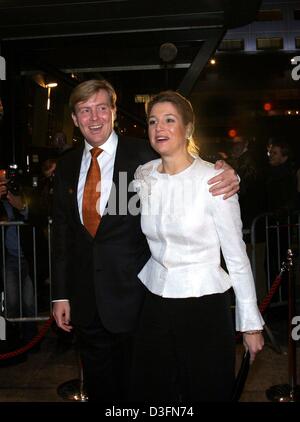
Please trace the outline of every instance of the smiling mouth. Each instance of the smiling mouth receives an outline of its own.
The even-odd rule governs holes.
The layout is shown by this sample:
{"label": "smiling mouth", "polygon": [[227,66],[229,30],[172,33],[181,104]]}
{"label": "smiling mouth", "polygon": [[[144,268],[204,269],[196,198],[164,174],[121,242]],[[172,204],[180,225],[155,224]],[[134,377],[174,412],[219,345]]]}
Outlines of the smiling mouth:
{"label": "smiling mouth", "polygon": [[96,131],[100,131],[98,130],[102,129],[103,125],[92,125],[94,126],[89,126],[89,130],[93,131],[91,132]]}
{"label": "smiling mouth", "polygon": [[169,138],[165,137],[157,137],[155,140],[156,143],[161,143],[165,142],[169,140]]}

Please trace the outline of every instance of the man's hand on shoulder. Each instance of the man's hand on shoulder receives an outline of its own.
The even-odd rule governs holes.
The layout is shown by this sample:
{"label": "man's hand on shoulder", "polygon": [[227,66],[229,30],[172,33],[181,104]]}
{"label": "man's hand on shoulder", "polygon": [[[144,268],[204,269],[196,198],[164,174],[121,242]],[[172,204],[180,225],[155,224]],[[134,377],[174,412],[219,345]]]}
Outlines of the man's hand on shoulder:
{"label": "man's hand on shoulder", "polygon": [[218,160],[215,164],[215,170],[223,169],[223,172],[212,178],[208,182],[209,185],[212,185],[209,190],[213,196],[222,195],[223,193],[223,199],[227,199],[235,194],[239,191],[239,179],[237,174],[233,168],[223,160]]}

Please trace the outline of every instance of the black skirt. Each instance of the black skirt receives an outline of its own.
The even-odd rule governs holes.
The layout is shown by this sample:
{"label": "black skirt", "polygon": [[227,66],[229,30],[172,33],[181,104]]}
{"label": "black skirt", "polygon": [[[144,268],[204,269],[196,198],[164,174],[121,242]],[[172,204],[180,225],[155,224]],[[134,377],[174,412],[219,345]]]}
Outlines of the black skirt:
{"label": "black skirt", "polygon": [[213,294],[195,298],[174,299],[161,297],[148,292],[142,312],[140,323],[136,338],[133,360],[131,399],[137,401],[154,401],[158,402],[175,401],[190,401],[195,402],[218,401],[230,401],[235,377],[235,339],[232,314],[230,308],[230,295],[228,291],[221,294]]}

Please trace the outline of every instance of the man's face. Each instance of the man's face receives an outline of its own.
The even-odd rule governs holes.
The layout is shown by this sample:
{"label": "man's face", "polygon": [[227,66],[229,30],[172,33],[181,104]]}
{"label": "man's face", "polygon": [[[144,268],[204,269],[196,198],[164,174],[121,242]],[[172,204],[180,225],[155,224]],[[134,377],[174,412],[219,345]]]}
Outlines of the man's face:
{"label": "man's face", "polygon": [[75,105],[75,113],[72,113],[73,122],[78,127],[88,143],[94,147],[103,145],[109,137],[113,129],[113,124],[116,110],[111,106],[108,94],[105,90],[100,90],[91,96],[88,100],[80,102]]}
{"label": "man's face", "polygon": [[278,166],[286,162],[288,157],[283,155],[282,153],[282,149],[278,146],[271,146],[269,160],[270,165],[273,166]]}
{"label": "man's face", "polygon": [[239,137],[237,137],[233,139],[232,143],[231,154],[234,158],[238,158],[241,156],[245,149],[246,145],[245,141],[243,141],[243,139]]}

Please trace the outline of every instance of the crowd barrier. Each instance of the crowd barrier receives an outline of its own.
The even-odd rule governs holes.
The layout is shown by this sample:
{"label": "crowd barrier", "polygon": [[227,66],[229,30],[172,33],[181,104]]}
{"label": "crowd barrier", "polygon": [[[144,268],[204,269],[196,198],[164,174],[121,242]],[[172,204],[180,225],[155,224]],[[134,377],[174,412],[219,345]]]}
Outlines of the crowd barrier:
{"label": "crowd barrier", "polygon": [[[51,304],[52,298],[51,287],[52,283],[51,270],[52,266],[51,261],[51,222],[50,220],[46,228],[38,227],[22,222],[0,222],[1,248],[0,271],[0,288],[1,294],[0,315],[8,321],[22,322],[29,321],[41,321],[48,320],[51,313]],[[16,227],[15,231],[17,248],[13,257],[7,251],[5,244],[6,231],[11,227]],[[13,280],[14,289],[10,288]],[[28,312],[28,306],[30,303],[30,312]],[[26,277],[28,272],[30,280]],[[16,310],[16,300],[18,305]]]}
{"label": "crowd barrier", "polygon": [[[296,257],[295,266],[299,266],[298,255],[300,248],[300,211],[295,211],[288,214],[268,213],[259,214],[252,222],[250,233],[250,242],[247,243],[248,252],[252,267],[259,303],[270,289],[274,280],[279,273],[283,263],[286,259],[286,253],[288,249],[292,249]],[[271,306],[286,304],[287,301],[286,284],[283,283],[280,287],[277,295],[272,301]],[[299,282],[298,277],[298,272],[296,272],[296,282]]]}

